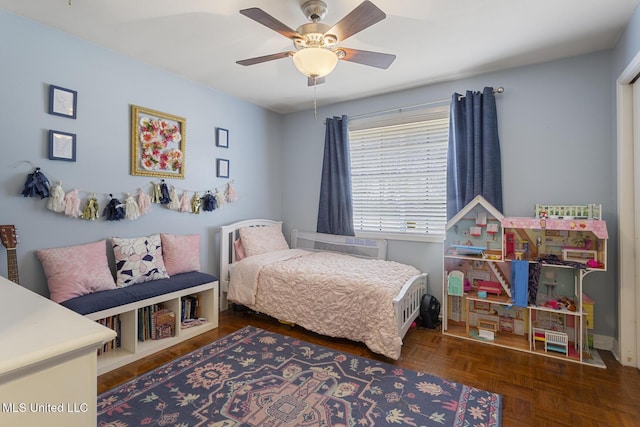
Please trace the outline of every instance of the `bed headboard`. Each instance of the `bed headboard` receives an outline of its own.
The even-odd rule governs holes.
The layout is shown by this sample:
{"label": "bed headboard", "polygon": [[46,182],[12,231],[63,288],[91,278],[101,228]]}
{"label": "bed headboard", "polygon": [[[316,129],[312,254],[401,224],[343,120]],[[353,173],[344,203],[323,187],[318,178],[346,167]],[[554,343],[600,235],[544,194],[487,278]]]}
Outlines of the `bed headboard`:
{"label": "bed headboard", "polygon": [[[220,252],[220,273],[219,282],[221,292],[227,293],[228,289],[230,274],[230,265],[236,261],[235,240],[239,238],[239,229],[245,227],[259,227],[277,225],[282,229],[282,221],[276,221],[265,219],[249,219],[226,225],[221,227]],[[220,301],[222,310],[227,308],[226,295],[221,295]]]}

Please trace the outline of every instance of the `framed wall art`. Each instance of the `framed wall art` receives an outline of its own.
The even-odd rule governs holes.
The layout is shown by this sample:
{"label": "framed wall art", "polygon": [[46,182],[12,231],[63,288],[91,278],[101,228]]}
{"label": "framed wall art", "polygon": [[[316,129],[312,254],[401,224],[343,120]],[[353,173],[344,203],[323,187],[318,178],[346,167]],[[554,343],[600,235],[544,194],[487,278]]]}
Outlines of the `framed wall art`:
{"label": "framed wall art", "polygon": [[49,85],[49,114],[75,119],[77,114],[77,91],[72,90],[53,85]]}
{"label": "framed wall art", "polygon": [[184,118],[150,109],[131,105],[131,175],[147,176],[184,179],[185,173],[186,120]]}
{"label": "framed wall art", "polygon": [[220,128],[216,128],[216,146],[226,148],[230,147],[229,146],[229,131],[226,129]]}
{"label": "framed wall art", "polygon": [[229,178],[229,160],[225,159],[217,159],[217,177],[222,178]]}
{"label": "framed wall art", "polygon": [[76,161],[76,136],[75,134],[52,130],[49,130],[48,153],[49,159],[53,160]]}

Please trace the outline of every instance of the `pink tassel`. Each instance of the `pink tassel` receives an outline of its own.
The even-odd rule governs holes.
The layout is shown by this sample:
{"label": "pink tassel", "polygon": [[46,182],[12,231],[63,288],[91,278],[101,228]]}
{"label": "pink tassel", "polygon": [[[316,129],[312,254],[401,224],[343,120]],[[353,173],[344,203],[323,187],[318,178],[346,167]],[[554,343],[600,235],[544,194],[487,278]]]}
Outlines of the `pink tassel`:
{"label": "pink tassel", "polygon": [[78,196],[78,190],[74,189],[66,194],[64,198],[64,211],[65,215],[75,218],[79,218],[82,214],[82,212],[80,209],[80,200]]}
{"label": "pink tassel", "polygon": [[137,201],[139,210],[139,214],[145,214],[151,211],[151,197],[147,194],[142,191],[142,189],[138,189],[138,195],[137,193],[138,199]]}
{"label": "pink tassel", "polygon": [[192,212],[191,200],[187,191],[183,191],[182,195],[180,199],[180,206],[179,211],[182,212]]}
{"label": "pink tassel", "polygon": [[238,200],[238,195],[235,189],[231,184],[232,183],[227,183],[225,195],[226,197],[226,201],[230,203]]}

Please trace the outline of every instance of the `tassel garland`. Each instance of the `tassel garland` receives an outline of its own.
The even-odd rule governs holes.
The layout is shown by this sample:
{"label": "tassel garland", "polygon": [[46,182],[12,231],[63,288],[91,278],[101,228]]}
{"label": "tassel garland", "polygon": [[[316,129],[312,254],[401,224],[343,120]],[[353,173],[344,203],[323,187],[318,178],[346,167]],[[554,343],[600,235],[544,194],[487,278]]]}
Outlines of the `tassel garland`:
{"label": "tassel garland", "polygon": [[210,212],[216,209],[217,208],[217,204],[216,199],[213,194],[209,191],[201,198],[202,202],[202,210]]}
{"label": "tassel garland", "polygon": [[202,201],[197,192],[195,192],[192,198],[191,203],[191,208],[193,213],[195,214],[199,214],[200,212],[201,203]]}
{"label": "tassel garland", "polygon": [[95,220],[99,218],[99,212],[97,199],[95,194],[88,200],[87,204],[83,210],[82,218],[86,220]]}
{"label": "tassel garland", "polygon": [[226,198],[226,201],[230,203],[238,200],[238,195],[235,189],[231,184],[232,183],[227,183],[226,188],[225,194]]}
{"label": "tassel garland", "polygon": [[141,214],[145,214],[151,211],[151,198],[148,194],[144,193],[142,189],[138,189],[138,199],[137,201],[140,215]]}
{"label": "tassel garland", "polygon": [[140,209],[133,196],[127,194],[125,201],[125,215],[126,219],[133,220],[139,218],[140,214]]}
{"label": "tassel garland", "polygon": [[187,191],[183,191],[180,201],[180,209],[179,207],[180,212],[189,212],[189,213],[193,212],[189,195]]}
{"label": "tassel garland", "polygon": [[61,183],[56,184],[51,190],[49,199],[47,205],[48,209],[59,213],[65,210],[64,202],[65,204],[65,193],[62,187]]}
{"label": "tassel garland", "polygon": [[178,210],[180,206],[180,201],[177,194],[177,190],[172,186],[170,191],[169,192],[170,201],[167,207],[172,210]]}
{"label": "tassel garland", "polygon": [[159,200],[160,204],[169,204],[171,200],[167,184],[162,180],[161,179],[160,190],[160,198]]}
{"label": "tassel garland", "polygon": [[[186,212],[198,214],[202,211],[209,212],[219,209],[226,204],[237,200],[239,196],[229,181],[223,191],[218,188],[207,190],[201,198],[198,192],[183,190],[181,196],[178,195],[178,189],[173,186],[169,187],[162,178],[160,183],[152,182],[152,190],[149,194],[139,188],[135,196],[125,192],[125,204],[111,194],[102,213],[102,218],[107,221],[118,221],[124,219],[134,220],[145,214],[150,212],[152,203],[164,204],[169,209],[181,212]],[[38,166],[34,171],[28,174],[21,193],[25,197],[32,197],[49,198],[45,207],[53,212],[62,213],[69,217],[90,220],[101,219],[98,198],[94,192],[87,200],[85,206],[81,208],[80,189],[74,189],[65,194],[61,181],[52,187],[48,179],[42,172]]]}
{"label": "tassel garland", "polygon": [[112,194],[109,194],[110,200],[103,210],[103,217],[108,221],[118,221],[125,218],[125,211],[122,203],[118,199],[114,198]]}
{"label": "tassel garland", "polygon": [[50,185],[49,181],[45,175],[41,172],[39,167],[36,167],[34,172],[28,175],[26,182],[25,182],[23,190],[21,194],[25,197],[34,197],[38,196],[42,199],[49,197],[50,193]]}
{"label": "tassel garland", "polygon": [[82,216],[82,212],[80,209],[80,200],[78,196],[78,190],[74,189],[65,195],[64,204],[64,211],[65,215],[75,218],[78,218]]}
{"label": "tassel garland", "polygon": [[214,195],[216,200],[217,208],[221,208],[226,202],[226,199],[224,194],[218,189],[215,190],[215,195]]}

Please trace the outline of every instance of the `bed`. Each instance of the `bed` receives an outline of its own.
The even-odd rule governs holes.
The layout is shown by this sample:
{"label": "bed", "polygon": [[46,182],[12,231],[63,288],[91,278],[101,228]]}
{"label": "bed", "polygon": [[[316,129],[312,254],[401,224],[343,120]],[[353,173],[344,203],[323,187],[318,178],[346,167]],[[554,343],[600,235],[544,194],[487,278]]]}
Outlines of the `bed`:
{"label": "bed", "polygon": [[419,314],[421,300],[427,289],[427,274],[407,265],[386,260],[386,241],[379,239],[365,239],[308,232],[292,231],[290,247],[282,234],[282,222],[256,218],[222,226],[220,258],[220,281],[223,300],[239,304],[287,323],[291,323],[320,334],[362,342],[374,352],[393,359],[400,358],[403,337]]}

